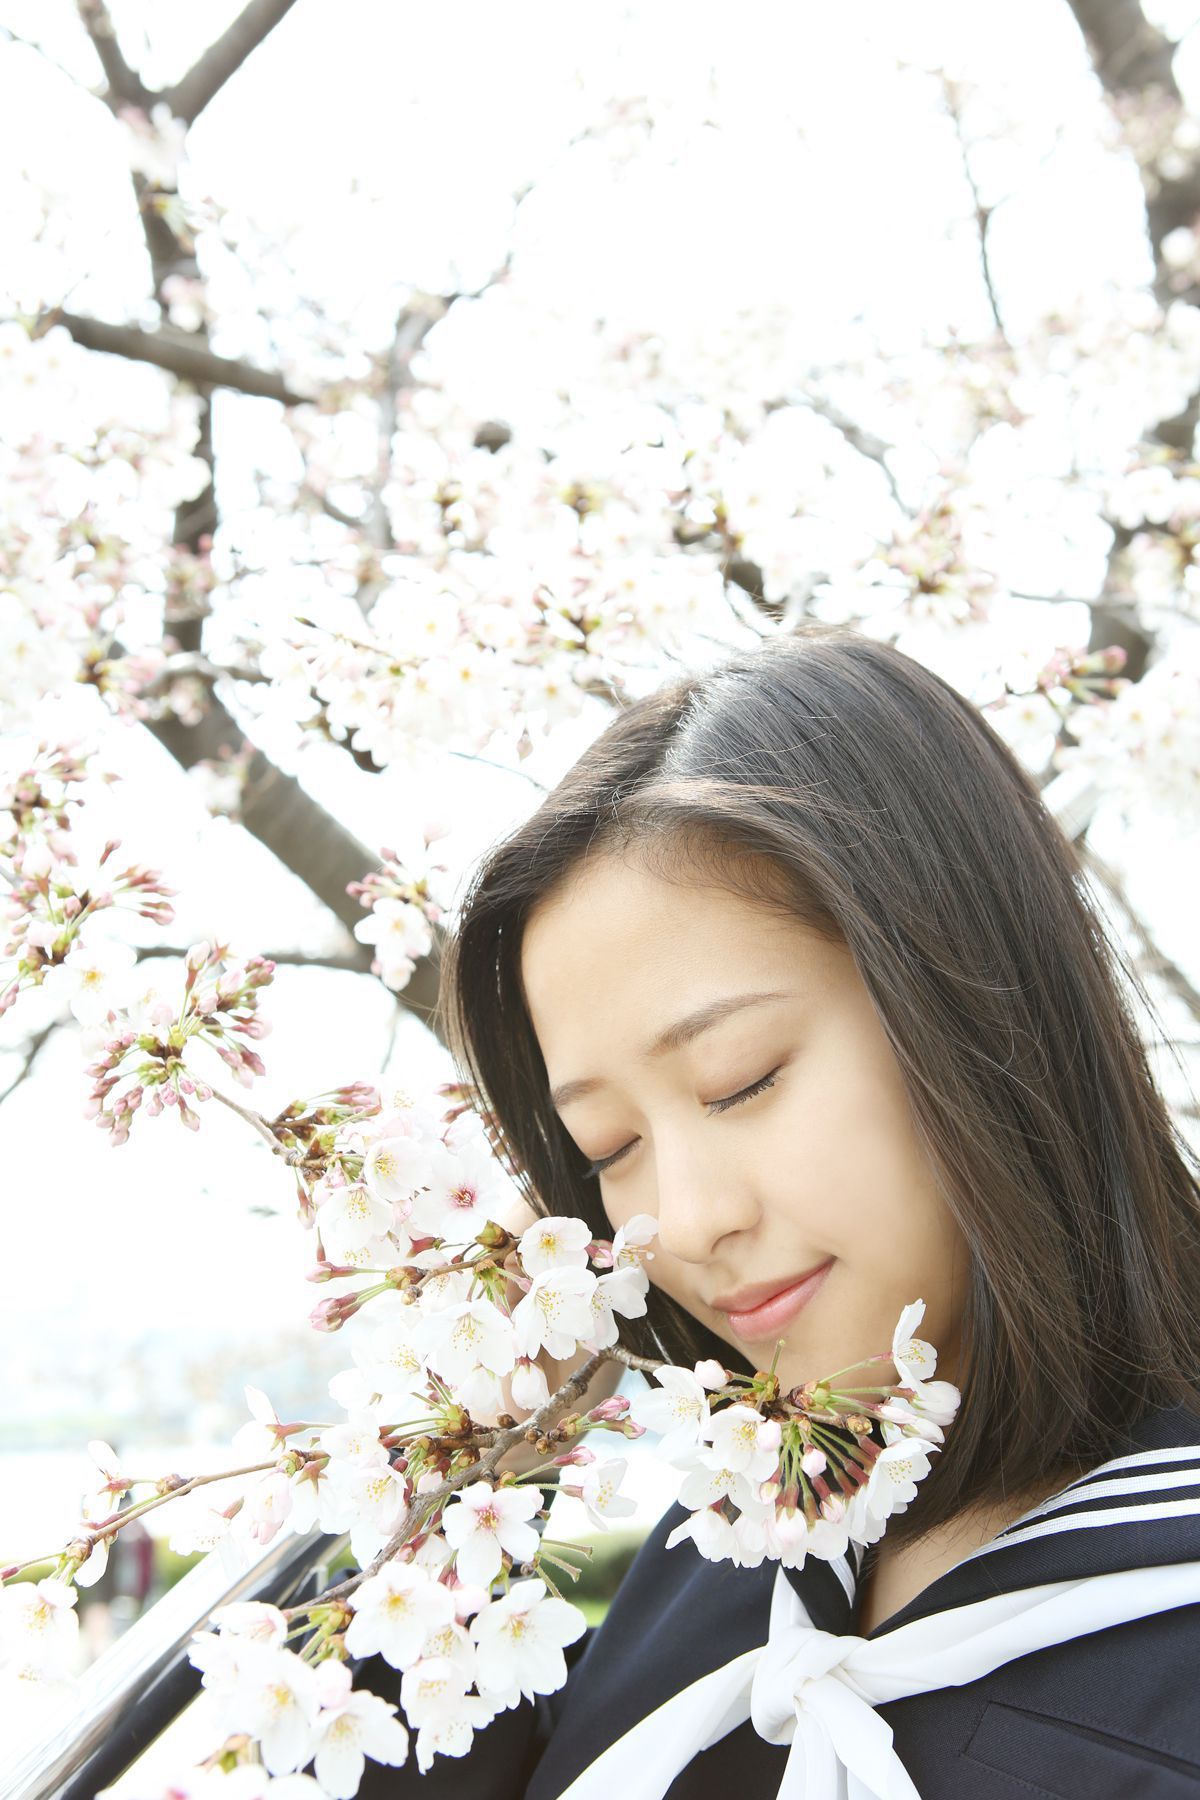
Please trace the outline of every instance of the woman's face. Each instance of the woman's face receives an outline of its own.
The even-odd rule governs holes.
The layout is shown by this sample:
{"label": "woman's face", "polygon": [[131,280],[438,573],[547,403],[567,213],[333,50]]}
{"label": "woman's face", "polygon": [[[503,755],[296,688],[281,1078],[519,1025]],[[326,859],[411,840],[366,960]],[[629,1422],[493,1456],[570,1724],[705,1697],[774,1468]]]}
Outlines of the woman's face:
{"label": "woman's face", "polygon": [[[663,881],[633,856],[596,852],[530,916],[523,939],[521,969],[527,1002],[553,1090],[587,1083],[587,1091],[558,1095],[556,1105],[566,1130],[587,1159],[611,1159],[597,1181],[613,1230],[637,1213],[654,1214],[660,1227],[649,1279],[757,1367],[767,1368],[782,1337],[777,1373],[787,1385],[833,1372],[888,1348],[900,1311],[917,1298],[928,1304],[920,1333],[939,1349],[939,1374],[953,1380],[968,1263],[966,1242],[937,1190],[931,1166],[912,1125],[900,1069],[848,949],[723,889]],[[711,1002],[767,994],[653,1049],[653,1039]],[[746,1320],[741,1311],[817,1269],[802,1302]],[[719,1111],[713,1106],[757,1085],[760,1090]],[[737,1315],[715,1302],[738,1301]]]}

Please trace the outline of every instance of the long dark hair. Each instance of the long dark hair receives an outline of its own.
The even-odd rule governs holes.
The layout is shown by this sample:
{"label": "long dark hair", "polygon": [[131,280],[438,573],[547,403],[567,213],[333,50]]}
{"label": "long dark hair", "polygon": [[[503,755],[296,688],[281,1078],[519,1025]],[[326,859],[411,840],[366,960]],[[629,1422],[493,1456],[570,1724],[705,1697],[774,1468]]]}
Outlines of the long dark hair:
{"label": "long dark hair", "polygon": [[[916,1537],[973,1503],[1023,1492],[1060,1469],[1103,1461],[1125,1429],[1158,1405],[1200,1406],[1200,1186],[1195,1155],[1177,1132],[1151,1074],[1122,980],[1146,996],[1088,900],[1080,860],[1025,770],[974,706],[920,662],[846,627],[809,624],[706,671],[677,678],[620,712],[527,821],[488,853],[470,883],[444,956],[439,1006],[446,1038],[499,1133],[501,1157],[537,1213],[576,1214],[611,1236],[596,1185],[548,1098],[548,1076],[523,997],[519,961],[524,920],[588,853],[631,843],[669,880],[699,873],[784,910],[848,945],[903,1073],[915,1125],[972,1254],[963,1330],[962,1408],[916,1506],[888,1528],[894,1540]],[[621,1321],[630,1348],[680,1363],[713,1354],[729,1368],[752,1366],[654,1286],[644,1321]]]}

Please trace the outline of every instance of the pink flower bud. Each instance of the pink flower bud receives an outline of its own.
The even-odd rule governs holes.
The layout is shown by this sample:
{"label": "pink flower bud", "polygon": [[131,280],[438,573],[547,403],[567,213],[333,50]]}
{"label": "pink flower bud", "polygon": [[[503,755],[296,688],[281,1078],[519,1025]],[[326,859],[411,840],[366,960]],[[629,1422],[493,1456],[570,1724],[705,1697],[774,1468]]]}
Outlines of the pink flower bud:
{"label": "pink flower bud", "polygon": [[256,1040],[260,1040],[270,1034],[272,1027],[269,1021],[255,1017],[248,1019],[234,1021],[233,1028],[243,1035]]}
{"label": "pink flower bud", "polygon": [[818,1448],[814,1447],[809,1449],[801,1459],[801,1467],[805,1474],[811,1477],[823,1474],[827,1465],[827,1458],[824,1452]]}
{"label": "pink flower bud", "polygon": [[584,1446],[580,1446],[553,1459],[554,1463],[559,1466],[584,1466],[592,1463],[596,1460],[595,1453]]}
{"label": "pink flower bud", "polygon": [[314,1329],[331,1332],[340,1329],[346,1320],[340,1309],[339,1299],[331,1298],[321,1302],[309,1313],[309,1320]]}
{"label": "pink flower bud", "polygon": [[699,1362],[695,1365],[694,1374],[703,1387],[711,1391],[724,1386],[727,1380],[727,1373],[716,1359],[710,1358]]}
{"label": "pink flower bud", "polygon": [[588,1416],[596,1421],[612,1421],[622,1418],[629,1410],[629,1398],[622,1395],[613,1395],[593,1407]]}

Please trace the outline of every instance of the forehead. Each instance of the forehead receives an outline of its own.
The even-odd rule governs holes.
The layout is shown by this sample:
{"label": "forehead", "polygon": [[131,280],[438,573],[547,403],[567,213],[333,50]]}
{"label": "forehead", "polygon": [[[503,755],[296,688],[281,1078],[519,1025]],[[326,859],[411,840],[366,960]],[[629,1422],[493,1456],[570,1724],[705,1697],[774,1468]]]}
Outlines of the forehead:
{"label": "forehead", "polygon": [[589,858],[529,916],[521,943],[521,979],[530,1016],[552,1081],[590,1069],[596,1050],[634,1054],[660,1027],[718,995],[759,987],[792,985],[821,950],[821,940],[806,926],[743,894],[696,879],[664,879],[630,852],[605,851]]}

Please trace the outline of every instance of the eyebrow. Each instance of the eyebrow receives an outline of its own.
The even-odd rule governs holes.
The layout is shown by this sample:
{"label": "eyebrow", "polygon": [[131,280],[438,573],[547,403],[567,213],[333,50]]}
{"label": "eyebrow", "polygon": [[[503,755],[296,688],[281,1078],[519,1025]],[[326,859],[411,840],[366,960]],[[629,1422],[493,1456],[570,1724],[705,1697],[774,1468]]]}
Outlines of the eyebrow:
{"label": "eyebrow", "polygon": [[[734,1013],[750,1006],[792,996],[781,989],[743,993],[715,998],[664,1029],[645,1048],[641,1054],[642,1060],[648,1060],[684,1046],[692,1041],[707,1029]],[[550,1095],[551,1102],[558,1111],[573,1101],[608,1085],[601,1077],[586,1077],[568,1081],[552,1089]]]}

